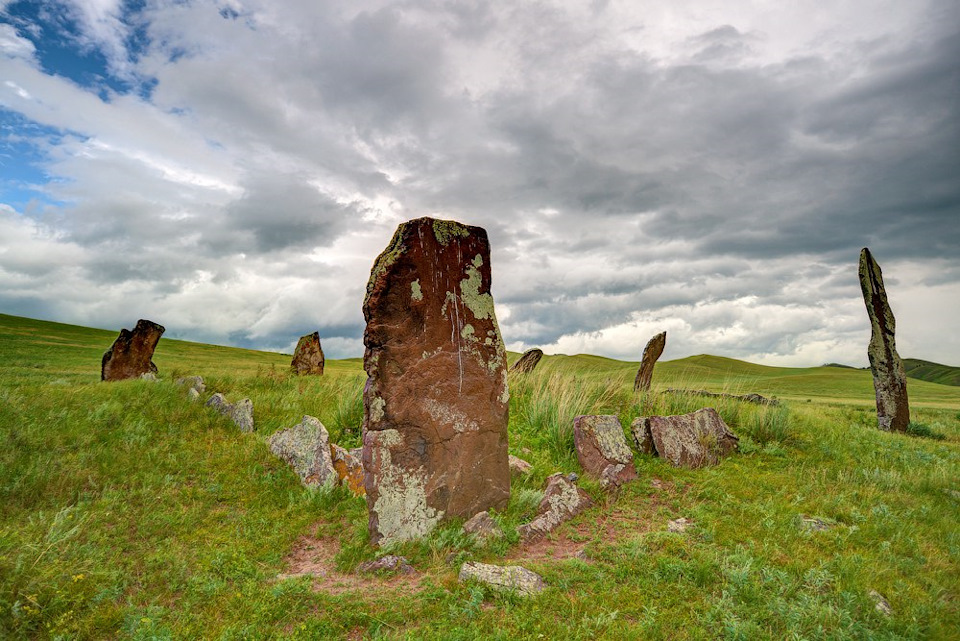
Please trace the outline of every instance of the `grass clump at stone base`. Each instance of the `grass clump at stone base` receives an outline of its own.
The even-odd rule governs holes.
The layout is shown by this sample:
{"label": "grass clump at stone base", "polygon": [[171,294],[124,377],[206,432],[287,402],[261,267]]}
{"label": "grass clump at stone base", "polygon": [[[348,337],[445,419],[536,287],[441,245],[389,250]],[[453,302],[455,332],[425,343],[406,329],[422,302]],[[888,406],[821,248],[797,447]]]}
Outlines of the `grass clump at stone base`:
{"label": "grass clump at stone base", "polygon": [[[356,566],[385,552],[369,548],[365,503],[341,488],[306,491],[289,468],[269,453],[265,438],[311,414],[325,423],[335,443],[358,445],[363,375],[359,359],[328,362],[324,377],[291,376],[288,356],[161,339],[156,356],[160,382],[99,383],[100,357],[117,333],[0,316],[0,639],[179,639],[183,638],[586,639],[949,639],[960,629],[957,570],[960,552],[960,389],[910,380],[912,418],[942,440],[877,431],[869,372],[836,368],[769,368],[706,356],[657,364],[652,392],[632,393],[636,364],[588,356],[546,356],[532,375],[511,375],[510,452],[533,463],[531,475],[515,479],[510,504],[494,516],[507,536],[481,545],[449,522],[425,540],[395,546],[419,570],[415,578],[356,577]],[[626,432],[636,416],[690,411],[713,405],[740,438],[740,453],[709,469],[679,470],[654,457],[635,456],[639,479],[614,495],[603,495],[596,480],[583,475],[573,450],[572,420],[579,413],[617,414]],[[597,504],[537,545],[521,545],[515,528],[533,516],[549,473],[575,471]],[[468,560],[522,565],[543,575],[548,589],[537,597],[523,598],[456,581],[459,565]],[[247,396],[254,402],[257,433],[243,435],[228,419],[190,400],[171,380],[194,373],[233,402]],[[322,548],[325,576],[291,576],[291,559],[306,540]],[[665,392],[667,387],[780,396],[780,407]],[[691,522],[686,532],[668,532],[667,523],[683,516]],[[873,590],[890,602],[890,615],[877,611]]]}

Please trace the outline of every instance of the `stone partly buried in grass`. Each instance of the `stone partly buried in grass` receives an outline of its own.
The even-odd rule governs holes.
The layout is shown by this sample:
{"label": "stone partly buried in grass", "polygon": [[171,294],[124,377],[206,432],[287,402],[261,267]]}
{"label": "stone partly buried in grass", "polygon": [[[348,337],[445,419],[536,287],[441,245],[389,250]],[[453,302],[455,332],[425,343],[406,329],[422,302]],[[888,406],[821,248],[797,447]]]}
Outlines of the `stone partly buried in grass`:
{"label": "stone partly buried in grass", "polygon": [[529,523],[519,526],[517,531],[523,541],[535,540],[551,532],[564,522],[571,519],[584,510],[593,505],[591,498],[570,479],[560,473],[556,473],[547,478],[545,494],[538,507],[537,516]]}
{"label": "stone partly buried in grass", "polygon": [[229,416],[234,423],[239,427],[242,432],[253,432],[255,428],[252,402],[249,398],[245,398],[234,404],[229,403],[223,394],[219,393],[214,393],[206,403],[206,406],[211,407],[220,413]]}
{"label": "stone partly buried in grass", "polygon": [[489,243],[484,229],[423,217],[400,225],[386,250],[376,259],[367,287],[363,310],[366,322],[364,367],[368,377],[364,391],[363,460],[371,542],[377,546],[422,537],[446,518],[467,518],[487,509],[504,507],[509,500],[510,480],[507,447],[508,400],[506,355],[494,311],[491,284]]}
{"label": "stone partly buried in grass", "polygon": [[605,488],[614,488],[638,478],[633,463],[633,453],[625,439],[623,429],[618,417],[613,415],[581,415],[574,418],[574,439],[578,460],[586,472],[599,477]]}
{"label": "stone partly buried in grass", "polygon": [[158,370],[152,359],[156,347],[165,330],[163,326],[148,320],[139,319],[133,331],[122,329],[119,335],[112,345],[103,355],[101,365],[101,381],[115,381],[138,378],[145,374],[156,374]]}
{"label": "stone partly buried in grass", "polygon": [[543,591],[545,587],[542,577],[533,572],[520,566],[498,566],[475,562],[466,562],[461,567],[459,574],[459,581],[464,582],[471,580],[475,580],[499,592],[515,592],[521,596],[531,596]]}
{"label": "stone partly buried in grass", "polygon": [[737,449],[739,440],[730,430],[714,408],[704,408],[688,414],[673,416],[637,417],[631,427],[638,448],[641,452],[657,454],[675,466],[698,468],[718,463],[720,459]]}
{"label": "stone partly buried in grass", "polygon": [[274,433],[269,440],[269,447],[274,454],[293,468],[304,486],[314,488],[335,484],[339,479],[332,460],[328,433],[324,425],[315,417],[304,415],[301,422],[297,425]]}

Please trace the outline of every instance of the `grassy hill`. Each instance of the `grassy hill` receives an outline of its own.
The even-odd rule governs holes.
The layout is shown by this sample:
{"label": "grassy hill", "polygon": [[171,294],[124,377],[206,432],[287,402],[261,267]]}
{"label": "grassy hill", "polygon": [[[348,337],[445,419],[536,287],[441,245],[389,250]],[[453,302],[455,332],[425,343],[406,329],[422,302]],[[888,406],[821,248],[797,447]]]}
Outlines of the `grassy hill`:
{"label": "grassy hill", "polygon": [[960,386],[960,367],[954,367],[917,359],[903,359],[904,365],[908,377],[914,378],[945,385]]}
{"label": "grassy hill", "polygon": [[[870,373],[840,368],[770,368],[706,355],[657,364],[653,393],[634,395],[631,386],[638,365],[591,356],[547,356],[531,375],[511,375],[510,451],[534,464],[531,476],[514,479],[510,504],[495,516],[507,536],[484,546],[461,533],[458,522],[443,526],[427,539],[390,550],[407,557],[419,573],[409,578],[356,575],[357,564],[383,553],[368,545],[365,503],[340,489],[322,492],[304,490],[291,470],[269,453],[265,438],[310,413],[324,422],[335,442],[358,445],[363,375],[359,360],[329,361],[324,377],[294,377],[287,370],[290,356],[162,339],[155,354],[161,381],[99,382],[100,358],[117,333],[0,315],[0,638],[21,639],[347,639],[691,639],[718,638],[949,639],[960,629],[957,595],[960,530],[960,388],[910,380],[913,419],[939,440],[877,431]],[[617,414],[625,427],[638,415],[690,411],[709,401],[741,439],[739,453],[713,468],[693,471],[673,468],[657,457],[634,456],[640,479],[610,496],[579,467],[573,447],[572,418],[579,413]],[[597,505],[538,544],[521,545],[515,529],[535,512],[546,476],[556,471],[576,472]],[[524,599],[457,582],[458,566],[469,560],[522,565],[541,574],[549,588],[537,598]],[[247,435],[171,383],[173,377],[200,373],[212,392],[253,399],[258,431]],[[760,407],[727,399],[701,399],[662,393],[667,386],[780,396],[781,407]],[[693,524],[685,533],[668,532],[666,523],[683,516]],[[889,600],[893,614],[876,611],[872,590]]]}

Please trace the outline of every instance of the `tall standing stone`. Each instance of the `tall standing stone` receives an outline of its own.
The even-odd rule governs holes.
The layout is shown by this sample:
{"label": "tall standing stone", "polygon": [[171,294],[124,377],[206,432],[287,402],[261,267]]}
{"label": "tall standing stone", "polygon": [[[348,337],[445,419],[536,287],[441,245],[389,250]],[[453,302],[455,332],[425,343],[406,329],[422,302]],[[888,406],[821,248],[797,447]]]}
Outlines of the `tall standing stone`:
{"label": "tall standing stone", "polygon": [[323,375],[325,361],[318,332],[314,333],[302,336],[299,340],[291,362],[291,371],[296,374],[301,375]]}
{"label": "tall standing stone", "polygon": [[643,352],[642,357],[641,364],[635,379],[634,386],[634,391],[646,391],[650,389],[651,385],[654,366],[664,350],[666,339],[666,332],[661,332],[649,340]]}
{"label": "tall standing stone", "polygon": [[486,509],[503,507],[509,499],[510,477],[507,447],[508,399],[506,356],[495,315],[491,287],[489,242],[485,230],[453,222],[423,218],[401,223],[385,251],[376,259],[367,287],[363,310],[366,322],[364,367],[368,377],[364,392],[363,463],[371,542],[382,545],[423,536],[442,520],[452,517],[468,518]]}
{"label": "tall standing stone", "polygon": [[887,299],[880,268],[867,247],[861,251],[859,265],[859,278],[865,304],[871,324],[871,337],[868,349],[868,355],[874,382],[879,428],[883,430],[905,431],[909,423],[909,409],[904,366],[896,350],[895,337],[895,320]]}
{"label": "tall standing stone", "polygon": [[163,326],[148,320],[139,319],[133,331],[122,329],[118,337],[102,357],[101,381],[116,381],[137,378],[144,374],[156,374],[158,370],[152,359],[156,346],[165,330]]}
{"label": "tall standing stone", "polygon": [[542,350],[535,348],[524,353],[521,357],[510,369],[510,371],[521,373],[529,373],[533,371],[543,356]]}

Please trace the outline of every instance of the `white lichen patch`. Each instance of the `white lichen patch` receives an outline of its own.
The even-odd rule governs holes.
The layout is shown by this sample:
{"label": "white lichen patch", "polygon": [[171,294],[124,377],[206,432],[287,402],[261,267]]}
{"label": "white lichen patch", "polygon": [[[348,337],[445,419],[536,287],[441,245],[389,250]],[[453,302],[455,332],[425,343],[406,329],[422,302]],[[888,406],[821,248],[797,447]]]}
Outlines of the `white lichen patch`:
{"label": "white lichen patch", "polygon": [[384,399],[378,396],[375,396],[369,406],[369,415],[370,421],[375,423],[383,420],[384,416],[385,403]]}
{"label": "white lichen patch", "polygon": [[466,324],[461,330],[461,337],[469,341],[476,342],[478,338],[474,337],[475,331],[472,325]]}
{"label": "white lichen patch", "polygon": [[412,300],[417,301],[423,301],[423,295],[419,279],[412,281],[411,284],[411,296]]}
{"label": "white lichen patch", "polygon": [[426,475],[422,467],[413,471],[392,464],[390,448],[399,446],[403,443],[402,435],[396,430],[382,430],[372,444],[376,451],[374,455],[379,462],[379,474],[376,482],[378,495],[373,507],[377,515],[378,529],[381,536],[379,543],[384,546],[394,543],[423,537],[430,533],[443,518],[443,513],[427,505],[426,489]]}
{"label": "white lichen patch", "polygon": [[434,399],[427,398],[422,401],[423,406],[432,419],[439,423],[449,425],[458,433],[471,432],[476,432],[480,430],[480,425],[468,416],[450,405],[441,402]]}
{"label": "white lichen patch", "polygon": [[624,436],[622,428],[616,417],[611,417],[612,420],[597,420],[591,427],[597,447],[607,460],[622,463],[632,462],[633,456]]}
{"label": "white lichen patch", "polygon": [[495,319],[494,301],[490,293],[480,293],[482,281],[479,269],[483,264],[482,256],[478,254],[466,268],[466,278],[461,281],[462,302],[473,314],[478,319]]}

